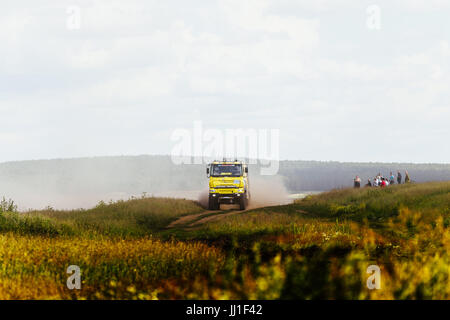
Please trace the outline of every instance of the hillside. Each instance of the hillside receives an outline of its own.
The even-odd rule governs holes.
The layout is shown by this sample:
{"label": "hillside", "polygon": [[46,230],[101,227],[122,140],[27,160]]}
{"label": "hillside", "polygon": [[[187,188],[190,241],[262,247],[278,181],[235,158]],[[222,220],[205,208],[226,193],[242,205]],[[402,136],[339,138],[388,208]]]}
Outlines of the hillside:
{"label": "hillside", "polygon": [[[144,198],[99,205],[91,210],[58,211],[52,210],[36,211],[25,214],[0,213],[0,298],[12,299],[39,298],[70,298],[106,299],[119,298],[144,299],[398,299],[450,299],[450,270],[450,181],[394,186],[388,188],[342,189],[311,196],[288,205],[268,207],[245,211],[226,211],[206,212],[193,201],[157,198]],[[70,291],[65,286],[66,276],[65,267],[74,264],[80,266],[83,275],[82,290]],[[369,265],[378,265],[381,271],[381,290],[369,290],[366,286],[368,275],[366,271]]]}

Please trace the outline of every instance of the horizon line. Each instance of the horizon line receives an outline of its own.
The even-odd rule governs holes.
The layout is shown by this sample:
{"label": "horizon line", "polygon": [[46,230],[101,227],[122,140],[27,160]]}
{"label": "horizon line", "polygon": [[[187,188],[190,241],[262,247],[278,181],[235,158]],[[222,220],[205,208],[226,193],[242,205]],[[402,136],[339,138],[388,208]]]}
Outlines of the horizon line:
{"label": "horizon line", "polygon": [[[15,163],[26,162],[53,161],[62,161],[75,160],[90,159],[109,158],[113,158],[128,157],[133,158],[149,156],[156,157],[171,157],[171,155],[169,154],[126,154],[120,155],[109,155],[87,156],[61,157],[49,158],[27,159],[16,160],[0,161],[0,165]],[[256,161],[264,160],[265,161],[294,162],[311,162],[332,163],[355,164],[398,164],[421,165],[450,165],[450,162],[397,162],[393,161],[389,162],[377,161],[352,161],[330,160],[322,160],[300,159],[288,159],[288,158],[277,160],[271,160],[261,159],[257,158]],[[200,157],[191,155],[190,158]]]}

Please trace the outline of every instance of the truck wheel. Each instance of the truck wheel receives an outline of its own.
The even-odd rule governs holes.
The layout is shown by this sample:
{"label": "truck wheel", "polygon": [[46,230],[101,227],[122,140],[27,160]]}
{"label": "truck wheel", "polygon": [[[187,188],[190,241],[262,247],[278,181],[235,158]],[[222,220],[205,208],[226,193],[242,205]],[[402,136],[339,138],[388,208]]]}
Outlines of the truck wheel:
{"label": "truck wheel", "polygon": [[239,201],[240,206],[240,210],[245,210],[247,205],[246,197],[245,193],[240,199],[240,203]]}
{"label": "truck wheel", "polygon": [[216,199],[210,196],[209,198],[208,205],[208,210],[216,210]]}

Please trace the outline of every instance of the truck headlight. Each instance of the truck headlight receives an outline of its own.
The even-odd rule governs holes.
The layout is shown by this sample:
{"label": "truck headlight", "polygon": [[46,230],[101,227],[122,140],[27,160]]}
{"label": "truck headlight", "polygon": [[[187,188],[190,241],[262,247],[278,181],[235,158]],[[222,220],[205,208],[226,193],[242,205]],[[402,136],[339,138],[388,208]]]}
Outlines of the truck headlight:
{"label": "truck headlight", "polygon": [[210,193],[212,193],[216,192],[215,189],[210,189]]}
{"label": "truck headlight", "polygon": [[236,191],[239,193],[244,193],[244,189],[242,188],[240,188]]}

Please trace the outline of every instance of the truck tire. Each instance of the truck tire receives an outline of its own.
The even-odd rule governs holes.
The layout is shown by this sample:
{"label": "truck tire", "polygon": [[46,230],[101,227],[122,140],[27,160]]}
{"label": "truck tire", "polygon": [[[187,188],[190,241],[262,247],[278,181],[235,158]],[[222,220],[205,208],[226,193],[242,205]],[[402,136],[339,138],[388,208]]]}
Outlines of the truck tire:
{"label": "truck tire", "polygon": [[208,210],[220,210],[220,205],[219,200],[215,197],[209,197],[208,208]]}
{"label": "truck tire", "polygon": [[208,205],[208,210],[216,210],[216,202],[217,202],[215,198],[210,196],[209,198]]}
{"label": "truck tire", "polygon": [[240,204],[240,210],[245,210],[247,205],[247,203],[246,194],[244,194],[240,199],[239,206]]}

